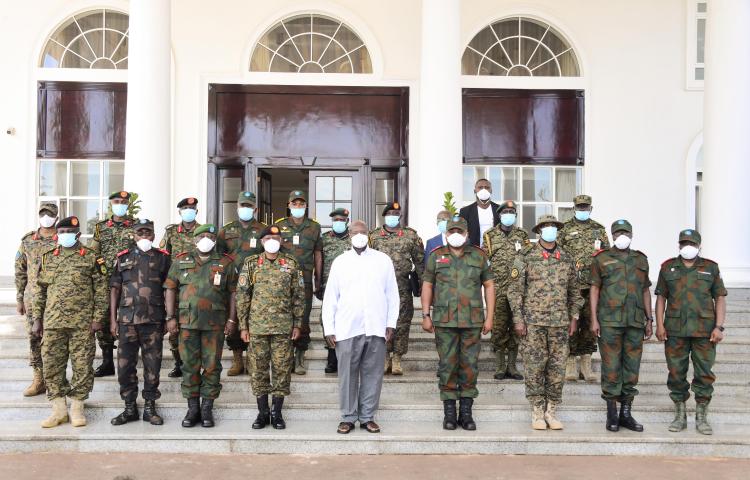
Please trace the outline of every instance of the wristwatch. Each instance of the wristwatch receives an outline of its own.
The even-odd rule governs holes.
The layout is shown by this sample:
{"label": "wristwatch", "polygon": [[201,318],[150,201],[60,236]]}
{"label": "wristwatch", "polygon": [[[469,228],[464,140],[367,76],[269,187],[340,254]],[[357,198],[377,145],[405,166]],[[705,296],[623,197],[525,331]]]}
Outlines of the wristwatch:
{"label": "wristwatch", "polygon": [[723,325],[721,326],[716,326],[715,328],[720,330],[720,332],[724,332],[725,328]]}
{"label": "wristwatch", "polygon": [[172,315],[174,316],[167,316],[165,320],[167,321],[176,320],[176,316]]}
{"label": "wristwatch", "polygon": [[422,316],[423,320],[425,318],[430,318],[431,316],[429,312],[427,313],[423,313]]}

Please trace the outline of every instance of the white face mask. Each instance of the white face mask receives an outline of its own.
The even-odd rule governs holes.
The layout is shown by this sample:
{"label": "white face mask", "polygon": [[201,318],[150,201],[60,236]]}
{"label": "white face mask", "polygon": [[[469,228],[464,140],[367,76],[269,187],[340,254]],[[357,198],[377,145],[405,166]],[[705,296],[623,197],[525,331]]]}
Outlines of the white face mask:
{"label": "white face mask", "polygon": [[364,248],[368,245],[368,236],[364,234],[358,233],[359,234],[355,234],[351,239],[352,246],[359,249]]}
{"label": "white face mask", "polygon": [[264,250],[268,253],[269,253],[273,254],[278,252],[280,248],[280,243],[278,240],[272,239],[267,239],[263,244]]}
{"label": "white face mask", "polygon": [[144,238],[145,239],[141,239],[136,242],[137,246],[140,250],[144,252],[148,252],[152,247],[152,241]]}
{"label": "white face mask", "polygon": [[199,251],[203,253],[207,253],[211,251],[215,245],[215,241],[214,241],[207,237],[203,237],[198,241],[196,245]]}
{"label": "white face mask", "polygon": [[697,256],[699,252],[699,248],[692,245],[686,245],[680,249],[680,254],[683,259],[688,260],[692,260]]}
{"label": "white face mask", "polygon": [[57,217],[50,217],[50,216],[46,214],[39,218],[39,222],[42,227],[45,228],[49,228],[53,226],[55,222],[56,218]]}
{"label": "white face mask", "polygon": [[458,248],[464,245],[466,241],[466,237],[459,233],[451,233],[447,238],[449,245],[455,248]]}
{"label": "white face mask", "polygon": [[621,250],[627,249],[630,245],[631,243],[631,238],[630,238],[626,235],[619,235],[614,241],[615,247]]}
{"label": "white face mask", "polygon": [[477,198],[482,201],[486,201],[491,198],[491,194],[487,189],[483,188],[476,193]]}

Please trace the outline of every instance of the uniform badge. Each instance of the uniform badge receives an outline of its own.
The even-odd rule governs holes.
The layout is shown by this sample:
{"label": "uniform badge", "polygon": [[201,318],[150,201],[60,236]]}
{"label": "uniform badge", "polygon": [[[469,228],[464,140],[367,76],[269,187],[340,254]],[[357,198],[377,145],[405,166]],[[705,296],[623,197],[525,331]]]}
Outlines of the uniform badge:
{"label": "uniform badge", "polygon": [[518,278],[519,274],[519,270],[518,269],[514,267],[511,271],[511,278],[516,279],[514,278]]}
{"label": "uniform badge", "polygon": [[576,270],[580,270],[582,268],[583,264],[580,260],[578,261],[576,261],[575,266]]}
{"label": "uniform badge", "polygon": [[238,280],[238,282],[239,286],[244,287],[247,285],[247,275],[241,275]]}
{"label": "uniform badge", "polygon": [[517,252],[521,250],[522,247],[521,246],[519,242],[517,240],[515,243],[515,249]]}
{"label": "uniform badge", "polygon": [[599,250],[601,248],[601,244],[602,244],[601,240],[597,239],[594,243],[594,246],[595,250]]}

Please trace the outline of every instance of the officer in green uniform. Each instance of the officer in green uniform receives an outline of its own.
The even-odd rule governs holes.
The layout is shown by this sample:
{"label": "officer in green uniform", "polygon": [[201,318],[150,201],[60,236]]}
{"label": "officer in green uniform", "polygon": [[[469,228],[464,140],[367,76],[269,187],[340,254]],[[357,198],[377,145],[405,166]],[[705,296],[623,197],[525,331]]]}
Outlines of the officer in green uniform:
{"label": "officer in green uniform", "polygon": [[315,280],[315,286],[319,290],[321,286],[322,261],[322,248],[321,229],[319,224],[306,216],[307,205],[306,194],[300,190],[295,190],[289,193],[288,207],[290,211],[290,216],[279,220],[276,224],[279,228],[282,240],[281,246],[282,252],[292,255],[297,261],[302,270],[305,284],[305,307],[304,316],[300,326],[300,335],[294,342],[295,351],[294,372],[299,375],[304,375],[306,371],[305,362],[305,354],[310,344],[310,328],[309,323],[313,294],[313,276]]}
{"label": "officer in green uniform", "polygon": [[[255,193],[248,191],[239,192],[237,209],[238,219],[225,225],[219,232],[217,240],[217,249],[219,253],[227,253],[235,258],[237,269],[240,269],[244,261],[249,256],[263,252],[263,248],[260,241],[260,233],[266,228],[265,224],[255,220],[256,202]],[[243,358],[243,352],[247,351],[248,344],[241,340],[239,330],[226,338],[227,347],[233,352],[233,362],[231,367],[227,372],[227,376],[236,376],[245,372],[245,364]]]}
{"label": "officer in green uniform", "polygon": [[686,407],[690,386],[687,380],[687,372],[691,359],[694,372],[692,387],[696,402],[696,429],[700,434],[710,435],[714,432],[707,419],[708,407],[712,397],[715,376],[712,370],[716,355],[716,345],[723,340],[727,293],[717,263],[699,256],[701,237],[697,230],[687,229],[679,233],[679,256],[665,261],[661,267],[655,292],[657,296],[656,311],[658,341],[665,341],[665,354],[669,372],[667,384],[670,391],[670,396],[675,405],[675,417],[668,429],[674,433],[687,428]]}
{"label": "officer in green uniform", "polygon": [[[159,246],[169,253],[173,262],[177,255],[190,251],[194,248],[194,243],[193,238],[195,229],[201,225],[196,220],[198,200],[193,197],[186,197],[179,201],[177,205],[179,214],[182,219],[180,223],[167,225]],[[182,364],[178,347],[179,339],[179,331],[174,334],[170,333],[169,338],[170,349],[176,366],[168,373],[168,377],[173,378],[177,378],[182,376],[181,366]]]}
{"label": "officer in green uniform", "polygon": [[[446,225],[448,246],[436,248],[429,256],[424,276],[421,299],[423,312],[422,329],[435,334],[437,350],[439,355],[439,381],[440,397],[444,405],[443,429],[455,430],[459,424],[464,430],[476,430],[476,425],[472,416],[472,404],[478,393],[476,386],[481,335],[492,331],[495,297],[493,278],[489,260],[484,251],[467,243],[468,224],[464,218],[455,215]],[[486,314],[483,309],[482,286],[487,307]],[[459,414],[456,418],[456,403],[459,399]],[[429,312],[432,305],[434,320]]]}
{"label": "officer in green uniform", "polygon": [[[181,392],[188,402],[188,411],[182,422],[183,427],[192,427],[200,421],[203,427],[214,427],[213,403],[221,391],[220,375],[222,368],[221,359],[225,335],[231,335],[236,328],[235,293],[237,274],[233,257],[218,253],[215,248],[217,228],[210,224],[204,224],[194,230],[195,249],[175,256],[164,285],[167,290],[165,299],[167,318],[167,328],[171,335],[179,333],[179,351],[183,360]],[[179,309],[179,330],[176,313]]]}
{"label": "officer in green uniform", "polygon": [[[596,253],[592,264],[590,282],[591,330],[597,336],[602,360],[601,380],[602,396],[607,405],[606,430],[618,431],[620,426],[638,432],[643,431],[643,427],[631,416],[632,399],[638,394],[637,385],[644,339],[650,338],[652,331],[652,317],[648,258],[642,252],[630,249],[632,237],[632,225],[627,220],[621,219],[612,223],[611,230],[614,246]],[[619,417],[617,411],[617,401],[621,402]]]}
{"label": "officer in green uniform", "polygon": [[[131,195],[126,191],[112,192],[109,197],[112,213],[111,217],[95,224],[93,237],[88,246],[98,255],[104,258],[108,275],[110,275],[118,253],[126,249],[135,247],[134,233],[133,226],[136,220],[127,214]],[[115,369],[113,360],[114,338],[106,327],[96,332],[103,359],[102,363],[94,372],[95,377],[114,375]],[[107,309],[106,317],[99,321],[108,326],[110,313]]]}

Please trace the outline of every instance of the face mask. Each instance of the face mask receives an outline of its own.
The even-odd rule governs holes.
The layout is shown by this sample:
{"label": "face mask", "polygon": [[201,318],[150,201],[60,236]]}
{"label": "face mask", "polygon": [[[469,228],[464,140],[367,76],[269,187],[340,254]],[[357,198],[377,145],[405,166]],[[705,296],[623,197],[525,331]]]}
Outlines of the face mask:
{"label": "face mask", "polygon": [[238,217],[243,221],[249,221],[253,218],[254,210],[253,208],[249,207],[241,207],[237,209],[238,213]]}
{"label": "face mask", "polygon": [[686,245],[680,249],[680,254],[683,259],[688,260],[692,260],[697,256],[699,252],[699,248],[691,245]]}
{"label": "face mask", "polygon": [[190,208],[186,208],[180,211],[180,215],[183,221],[187,223],[192,223],[196,218],[197,214],[197,210]]}
{"label": "face mask", "polygon": [[295,218],[299,218],[298,219],[303,217],[305,213],[305,208],[290,208],[291,215]]}
{"label": "face mask", "polygon": [[332,225],[332,229],[335,233],[340,234],[346,231],[347,226],[345,221],[334,221]]}
{"label": "face mask", "polygon": [[113,204],[112,207],[112,211],[115,216],[121,217],[126,215],[127,211],[128,205],[124,204]]}
{"label": "face mask", "polygon": [[199,251],[203,253],[207,253],[211,251],[215,245],[215,241],[214,241],[207,237],[203,237],[198,241],[196,245]]}
{"label": "face mask", "polygon": [[576,219],[579,221],[587,221],[590,217],[591,212],[587,210],[576,210],[574,214]]}
{"label": "face mask", "polygon": [[137,246],[140,250],[144,252],[148,252],[152,247],[152,241],[148,239],[141,239],[136,242]]}
{"label": "face mask", "polygon": [[553,226],[550,226],[541,228],[541,238],[545,241],[550,243],[555,241],[557,236],[557,227]]}
{"label": "face mask", "polygon": [[263,244],[264,250],[268,253],[274,254],[275,253],[279,251],[280,247],[280,243],[278,240],[272,239],[268,239],[270,240],[266,240]]}
{"label": "face mask", "polygon": [[55,217],[49,217],[51,216],[45,214],[46,215],[41,216],[39,220],[40,225],[44,228],[48,228],[55,224]]}
{"label": "face mask", "polygon": [[491,194],[486,188],[485,190],[484,188],[479,190],[476,194],[477,198],[482,201],[486,201],[491,198]]}
{"label": "face mask", "polygon": [[631,238],[625,235],[619,235],[614,241],[615,246],[619,249],[622,250],[627,249],[631,243]]}
{"label": "face mask", "polygon": [[449,245],[455,248],[458,248],[464,245],[466,240],[465,236],[459,233],[452,233],[454,234],[450,234],[447,238]]}
{"label": "face mask", "polygon": [[446,232],[447,222],[447,220],[442,220],[437,222],[437,226],[440,233],[443,234]]}
{"label": "face mask", "polygon": [[353,247],[360,249],[365,248],[368,244],[368,236],[364,234],[359,233],[359,234],[354,235],[351,240]]}
{"label": "face mask", "polygon": [[76,244],[77,238],[77,233],[59,233],[58,236],[58,244],[63,247],[67,248],[71,247]]}
{"label": "face mask", "polygon": [[512,213],[506,213],[500,215],[500,220],[502,225],[508,227],[512,226],[516,221],[516,214]]}
{"label": "face mask", "polygon": [[387,215],[389,216],[385,216],[385,224],[390,228],[394,228],[398,226],[400,221],[400,217],[396,215]]}

